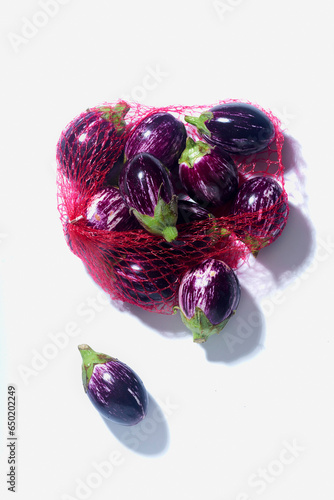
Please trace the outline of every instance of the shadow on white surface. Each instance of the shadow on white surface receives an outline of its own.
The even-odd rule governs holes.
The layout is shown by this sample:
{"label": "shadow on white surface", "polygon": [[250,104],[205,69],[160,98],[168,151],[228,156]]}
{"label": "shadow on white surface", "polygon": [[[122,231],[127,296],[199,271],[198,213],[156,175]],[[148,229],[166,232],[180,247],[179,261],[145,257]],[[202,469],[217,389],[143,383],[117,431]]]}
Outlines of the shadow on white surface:
{"label": "shadow on white surface", "polygon": [[110,431],[123,445],[140,454],[147,455],[159,455],[165,453],[169,445],[169,429],[167,423],[166,418],[162,409],[149,393],[148,409],[146,417],[140,422],[133,426],[123,426],[101,417]]}
{"label": "shadow on white surface", "polygon": [[168,338],[168,337],[176,339],[179,338],[183,338],[189,335],[189,333],[182,322],[179,314],[175,314],[167,315],[156,313],[144,310],[137,306],[131,304],[127,304],[127,309],[130,313],[136,316],[145,324],[150,328],[156,330],[160,334]]}
{"label": "shadow on white surface", "polygon": [[284,170],[285,174],[286,174],[293,170],[294,174],[298,177],[300,186],[304,185],[305,179],[302,171],[306,166],[305,160],[302,155],[302,150],[301,146],[297,140],[285,132],[283,135],[284,137],[284,141],[281,152],[282,162],[284,166]]}
{"label": "shadow on white surface", "polygon": [[282,281],[283,274],[287,278],[289,275],[291,279],[304,270],[310,262],[315,249],[316,241],[315,231],[311,222],[298,207],[290,206],[289,217],[286,226],[281,235],[273,244],[261,250],[258,255],[257,259],[258,263],[270,270],[277,282]]}

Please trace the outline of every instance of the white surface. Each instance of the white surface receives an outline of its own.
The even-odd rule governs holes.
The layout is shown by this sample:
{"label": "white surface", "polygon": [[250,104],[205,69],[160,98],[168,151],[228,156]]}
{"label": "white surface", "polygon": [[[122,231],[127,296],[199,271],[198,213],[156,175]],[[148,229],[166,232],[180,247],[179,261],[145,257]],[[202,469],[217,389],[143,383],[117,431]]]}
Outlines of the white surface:
{"label": "white surface", "polygon": [[[3,5],[1,48],[3,76],[1,92],[1,280],[1,478],[2,498],[12,498],[6,484],[7,465],[6,385],[17,386],[17,500],[129,499],[258,500],[333,498],[333,359],[334,355],[331,284],[334,264],[333,193],[333,2],[249,0],[198,1],[171,0],[162,4],[152,0],[117,2],[78,0],[58,1],[51,14],[44,16],[40,1],[23,0]],[[205,103],[229,97],[252,100],[278,114],[301,149],[294,168],[292,154],[286,156],[289,195],[293,205],[290,219],[281,239],[262,253],[241,281],[246,285],[238,312],[223,333],[202,346],[193,344],[179,317],[165,317],[141,311],[123,310],[108,303],[64,242],[56,207],[55,166],[55,145],[64,124],[87,107],[124,96],[152,105]],[[131,429],[106,426],[86,397],[81,386],[81,359],[76,345],[86,342],[98,351],[113,354],[139,372],[152,398],[149,417],[131,436]],[[55,351],[55,335],[62,331],[63,347]],[[12,33],[31,37],[19,41],[15,52]],[[26,19],[43,25],[33,32]],[[55,357],[39,363],[36,353]]]}

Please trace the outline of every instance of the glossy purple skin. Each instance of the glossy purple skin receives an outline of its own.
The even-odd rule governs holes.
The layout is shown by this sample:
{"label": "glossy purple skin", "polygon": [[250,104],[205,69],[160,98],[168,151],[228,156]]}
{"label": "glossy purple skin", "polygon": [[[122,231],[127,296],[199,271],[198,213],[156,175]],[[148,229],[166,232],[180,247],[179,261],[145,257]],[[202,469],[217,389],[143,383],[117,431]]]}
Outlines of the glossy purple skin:
{"label": "glossy purple skin", "polygon": [[236,154],[249,155],[260,151],[266,148],[273,140],[275,136],[275,129],[273,124],[266,114],[254,106],[244,103],[228,103],[215,106],[208,111],[213,112],[213,118],[205,122],[206,127],[211,133],[210,137],[205,133],[201,135],[208,143],[219,145],[226,151],[231,154]]}
{"label": "glossy purple skin", "polygon": [[182,279],[179,290],[179,305],[184,315],[190,320],[194,315],[196,307],[200,308],[209,320],[212,325],[217,325],[230,317],[238,307],[240,296],[240,287],[239,282],[235,273],[228,265],[221,261],[214,259],[207,259],[197,267],[192,269],[187,272]]}
{"label": "glossy purple skin", "polygon": [[115,141],[119,141],[119,137],[113,124],[108,120],[103,118],[101,112],[95,111],[88,111],[83,113],[69,124],[61,134],[57,146],[56,156],[62,171],[65,176],[82,184],[88,184],[95,171],[101,174],[110,170],[116,160],[114,147]]}
{"label": "glossy purple skin", "polygon": [[129,213],[129,209],[122,197],[118,189],[111,186],[109,186],[104,188],[91,198],[86,211],[86,217],[88,222],[94,229],[114,231],[129,231],[141,227],[135,217]]}
{"label": "glossy purple skin", "polygon": [[178,215],[177,224],[182,224],[208,219],[214,216],[210,212],[196,203],[191,201],[186,200],[182,200],[178,199]]}
{"label": "glossy purple skin", "polygon": [[116,280],[115,285],[125,296],[131,300],[135,300],[137,304],[162,304],[172,298],[176,291],[178,276],[172,271],[172,267],[167,267],[165,263],[153,258],[133,254],[127,256],[127,258],[116,262],[113,268]]}
{"label": "glossy purple skin", "polygon": [[115,360],[100,364],[95,364],[87,389],[87,394],[90,400],[101,415],[116,423],[124,425],[134,425],[143,419],[147,412],[148,400],[147,392],[141,380],[135,372],[122,362]]}
{"label": "glossy purple skin", "polygon": [[[246,214],[258,213],[256,220],[244,227],[243,233],[257,238],[274,240],[280,235],[285,226],[288,213],[288,207],[286,203],[283,199],[283,192],[281,187],[276,180],[270,177],[264,177],[260,176],[249,179],[241,186],[234,202],[232,206],[231,213],[238,216]],[[283,202],[271,213],[267,211],[276,203],[280,200]]]}
{"label": "glossy purple skin", "polygon": [[119,188],[122,196],[129,207],[135,209],[141,214],[152,216],[154,215],[154,210],[158,202],[159,196],[168,204],[171,200],[174,192],[168,172],[161,162],[153,156],[147,153],[139,153],[126,162],[121,171],[119,181]]}
{"label": "glossy purple skin", "polygon": [[159,112],[151,115],[143,119],[138,125],[126,143],[125,150],[125,157],[129,159],[141,152],[149,153],[154,156],[164,164],[169,169],[173,167],[180,156],[185,147],[187,134],[184,124],[169,113]]}
{"label": "glossy purple skin", "polygon": [[189,167],[187,163],[180,163],[179,168],[179,175],[183,187],[189,196],[199,204],[206,208],[214,208],[222,206],[236,195],[238,187],[238,174],[237,169],[233,161],[229,155],[217,147],[213,147],[209,153],[203,155],[195,161],[193,167]]}

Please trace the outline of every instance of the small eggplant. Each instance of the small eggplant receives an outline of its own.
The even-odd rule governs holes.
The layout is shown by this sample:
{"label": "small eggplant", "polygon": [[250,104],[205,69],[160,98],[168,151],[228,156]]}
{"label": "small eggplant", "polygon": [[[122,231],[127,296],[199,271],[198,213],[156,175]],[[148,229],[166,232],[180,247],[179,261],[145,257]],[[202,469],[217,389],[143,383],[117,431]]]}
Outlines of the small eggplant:
{"label": "small eggplant", "polygon": [[[238,236],[254,248],[254,255],[262,248],[277,239],[285,227],[289,211],[288,206],[283,195],[283,190],[276,180],[267,176],[259,176],[247,180],[240,188],[231,208],[231,214],[240,217],[245,215],[245,223],[241,229],[235,229]],[[254,214],[254,218],[248,219]]]}
{"label": "small eggplant", "polygon": [[126,258],[116,260],[112,268],[114,277],[113,281],[113,285],[121,294],[126,299],[139,305],[152,305],[157,306],[162,305],[170,300],[176,294],[178,283],[178,276],[173,270],[173,262],[169,266],[164,262],[154,258],[150,255],[130,253]]}
{"label": "small eggplant", "polygon": [[192,331],[194,342],[201,343],[205,342],[210,336],[221,331],[235,312],[239,304],[240,296],[240,287],[238,279],[233,270],[226,264],[220,260],[212,259],[207,259],[198,266],[187,271],[181,281],[179,289],[179,307],[182,320],[187,327]]}
{"label": "small eggplant", "polygon": [[255,106],[245,103],[227,103],[215,106],[203,113],[198,117],[186,116],[185,121],[197,127],[198,131],[203,139],[210,144],[221,146],[226,151],[231,154],[249,155],[263,150],[274,140],[275,134],[275,128],[272,122],[266,114]]}
{"label": "small eggplant", "polygon": [[122,101],[112,107],[101,107],[86,111],[70,122],[61,134],[57,144],[57,148],[56,155],[58,164],[63,174],[72,181],[76,183],[82,188],[89,186],[89,184],[110,171],[113,167],[116,161],[115,154],[125,140],[123,132],[126,126],[124,121],[124,117],[129,109],[128,104]]}
{"label": "small eggplant", "polygon": [[104,188],[93,196],[87,205],[86,216],[89,225],[98,230],[121,231],[128,231],[141,227],[135,217],[130,214],[128,206],[125,203],[119,191],[116,187],[109,186]]}
{"label": "small eggplant", "polygon": [[137,126],[127,141],[125,148],[125,155],[126,159],[130,159],[137,154],[143,152],[149,153],[161,161],[166,168],[171,169],[176,163],[182,152],[185,147],[187,134],[186,129],[183,123],[175,118],[172,114],[164,112],[157,112],[143,119]]}
{"label": "small eggplant", "polygon": [[177,224],[183,224],[192,222],[202,220],[213,218],[213,215],[206,209],[202,207],[193,201],[182,199],[178,199],[178,215]]}
{"label": "small eggplant", "polygon": [[178,233],[176,228],[177,216],[177,197],[174,192],[168,172],[161,162],[153,156],[147,153],[139,153],[126,162],[121,171],[119,181],[119,189],[126,203],[141,225],[150,233],[162,236],[169,242],[173,241],[177,236]]}
{"label": "small eggplant", "polygon": [[202,141],[195,142],[192,138],[187,137],[187,145],[179,161],[179,176],[184,189],[190,197],[202,206],[212,208],[220,207],[236,195],[238,188],[238,171],[232,159],[228,154],[218,147],[209,145]]}
{"label": "small eggplant", "polygon": [[136,373],[129,367],[117,359],[101,353],[97,353],[86,344],[78,345],[83,360],[82,371],[82,378],[85,391],[94,406],[102,416],[116,423],[130,426],[139,423],[145,416],[147,412],[148,402],[148,395],[143,383]]}

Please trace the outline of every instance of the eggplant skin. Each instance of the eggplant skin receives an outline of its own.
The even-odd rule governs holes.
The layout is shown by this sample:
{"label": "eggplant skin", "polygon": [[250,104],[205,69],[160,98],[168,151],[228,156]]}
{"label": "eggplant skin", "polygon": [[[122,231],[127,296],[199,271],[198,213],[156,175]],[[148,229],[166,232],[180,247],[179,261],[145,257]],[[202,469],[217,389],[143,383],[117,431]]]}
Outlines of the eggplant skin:
{"label": "eggplant skin", "polygon": [[125,156],[127,160],[139,153],[144,152],[151,154],[161,161],[166,168],[171,169],[180,156],[185,147],[187,134],[186,129],[183,123],[175,118],[172,114],[164,112],[159,112],[150,115],[142,120],[137,126],[127,141],[125,148]]}
{"label": "eggplant skin", "polygon": [[[275,139],[275,129],[274,125],[267,115],[255,106],[245,103],[227,103],[213,106],[210,110],[202,115],[204,120],[204,129],[200,131],[201,135],[205,141],[211,144],[220,146],[226,151],[231,154],[250,155],[264,150]],[[208,116],[208,119],[204,119],[207,112]]]}
{"label": "eggplant skin", "polygon": [[182,312],[187,319],[193,318],[198,307],[203,312],[212,325],[218,325],[232,316],[237,308],[240,300],[240,287],[238,279],[233,270],[225,262],[215,259],[206,259],[198,266],[187,271],[181,281],[179,289],[179,306]]}
{"label": "eggplant skin", "polygon": [[202,207],[194,201],[179,199],[178,202],[178,215],[177,224],[184,224],[207,219],[214,217],[206,208]]}
{"label": "eggplant skin", "polygon": [[95,365],[87,387],[87,395],[94,406],[102,416],[116,423],[124,425],[135,425],[145,417],[148,405],[148,396],[143,383],[136,373],[125,364],[117,360],[113,360],[102,364]]}
{"label": "eggplant skin", "polygon": [[179,166],[179,174],[182,185],[187,194],[200,205],[209,209],[220,207],[222,206],[236,195],[238,188],[238,171],[233,161],[229,155],[218,147],[212,147],[209,152],[200,157],[194,162],[192,168],[182,161]]}
{"label": "eggplant skin", "polygon": [[154,216],[154,211],[160,195],[164,202],[169,203],[174,193],[172,185],[167,171],[159,160],[147,153],[141,153],[131,158],[123,167],[120,174],[119,185],[120,192],[128,206],[136,210],[140,213],[145,215]]}
{"label": "eggplant skin", "polygon": [[125,258],[117,261],[113,266],[114,280],[113,284],[116,290],[118,290],[124,298],[139,305],[162,305],[172,299],[177,291],[178,281],[178,277],[172,268],[173,264],[169,267],[158,259],[153,259],[151,256],[137,255],[133,253]]}
{"label": "eggplant skin", "polygon": [[91,198],[87,205],[86,216],[89,225],[95,229],[113,231],[128,231],[139,228],[141,227],[136,218],[129,213],[129,209],[119,191],[116,187],[109,186],[102,189]]}
{"label": "eggplant skin", "polygon": [[150,233],[163,237],[166,241],[170,242],[176,239],[178,232],[176,228],[177,216],[177,196],[175,195],[169,172],[160,161],[153,156],[147,153],[139,153],[126,162],[121,171],[119,179],[119,188],[122,196],[131,211],[143,227]]}
{"label": "eggplant skin", "polygon": [[247,214],[247,216],[254,214],[254,220],[246,220],[244,227],[239,222],[240,228],[235,231],[242,237],[251,237],[260,241],[267,240],[271,242],[275,240],[282,232],[286,224],[289,211],[282,188],[276,180],[268,176],[259,176],[247,180],[240,188],[231,208],[232,215],[241,217]]}
{"label": "eggplant skin", "polygon": [[115,161],[115,144],[119,143],[120,139],[113,124],[108,120],[104,118],[102,113],[97,111],[88,111],[81,114],[69,124],[61,134],[57,146],[56,156],[62,172],[69,179],[78,183],[83,186],[90,183],[93,179],[92,178],[110,171]]}

